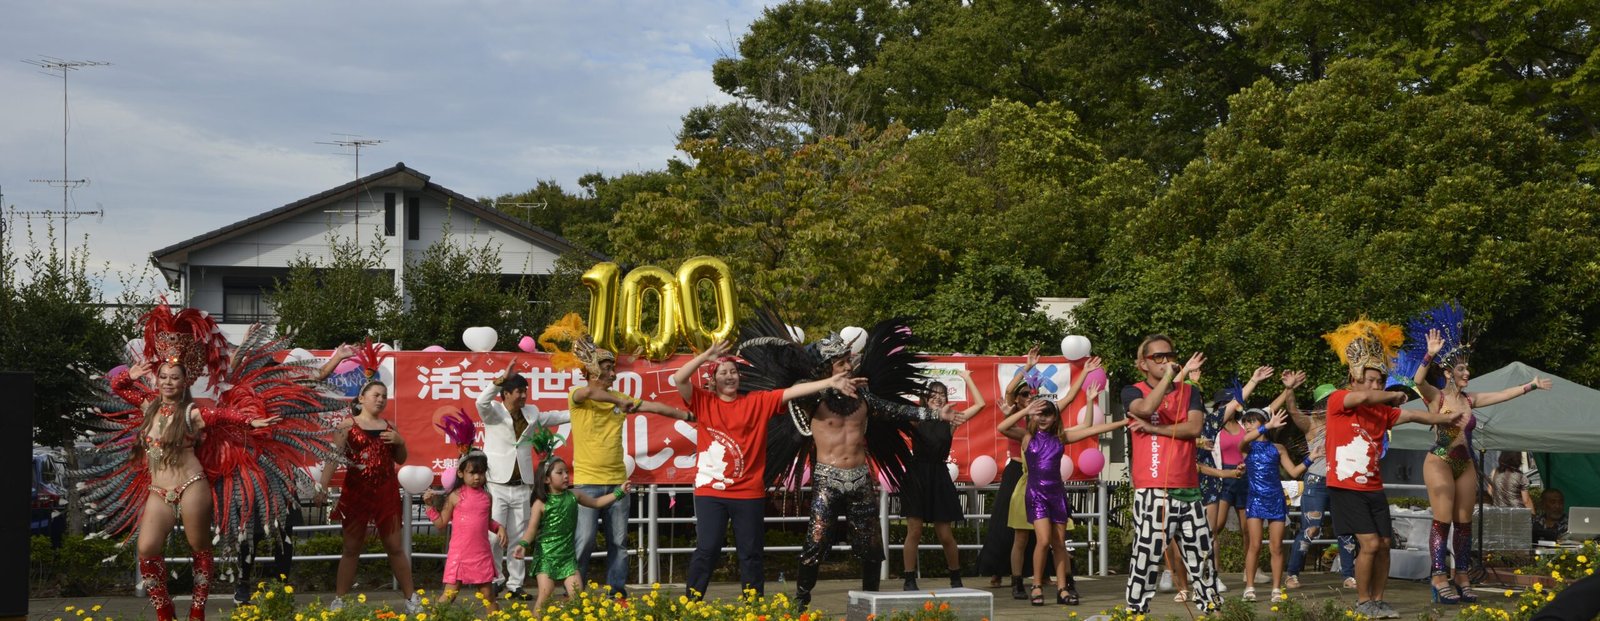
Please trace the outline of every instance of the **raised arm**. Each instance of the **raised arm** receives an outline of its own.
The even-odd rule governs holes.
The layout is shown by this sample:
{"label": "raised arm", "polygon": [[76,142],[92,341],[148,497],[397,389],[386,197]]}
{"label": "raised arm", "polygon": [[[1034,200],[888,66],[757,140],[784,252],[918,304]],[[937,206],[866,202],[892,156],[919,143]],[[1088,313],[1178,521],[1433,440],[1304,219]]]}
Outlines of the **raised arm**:
{"label": "raised arm", "polygon": [[971,400],[972,404],[960,411],[958,418],[959,422],[964,422],[977,414],[987,405],[986,401],[977,386],[969,371],[964,368],[958,372],[965,384],[967,389],[967,394],[971,395]]}
{"label": "raised arm", "polygon": [[1525,384],[1510,387],[1506,389],[1490,393],[1472,393],[1472,403],[1474,407],[1485,407],[1505,402],[1537,390],[1549,390],[1553,385],[1553,381],[1548,378],[1537,378]]}
{"label": "raised arm", "polygon": [[[1290,420],[1303,432],[1309,433],[1313,424],[1312,418],[1300,410],[1296,398],[1290,397],[1285,404]],[[1305,382],[1307,375],[1305,371],[1284,371],[1281,376],[1285,389],[1292,392]]]}
{"label": "raised arm", "polygon": [[336,348],[331,356],[319,369],[314,378],[318,381],[325,380],[333,374],[338,365],[347,359],[353,356],[355,352],[355,347],[347,343],[343,343]]}
{"label": "raised arm", "polygon": [[136,407],[141,406],[147,401],[155,397],[155,392],[139,379],[151,373],[151,364],[147,361],[141,361],[128,369],[125,373],[118,375],[111,380],[111,387],[114,393],[125,402]]}
{"label": "raised arm", "polygon": [[1089,372],[1102,367],[1102,362],[1100,358],[1096,357],[1089,357],[1085,362],[1082,372],[1076,374],[1071,383],[1068,391],[1062,398],[1057,400],[1056,404],[1058,411],[1065,411],[1065,409],[1076,397],[1081,390],[1083,384]]}
{"label": "raised arm", "polygon": [[1149,422],[1158,406],[1176,381],[1180,381],[1181,370],[1175,362],[1163,366],[1164,373],[1153,388],[1142,398],[1136,399],[1127,405],[1127,412],[1130,417]]}
{"label": "raised arm", "polygon": [[1042,409],[1044,402],[1036,400],[1021,408],[1015,408],[1008,402],[1002,405],[1003,414],[1008,407],[1012,410],[1000,421],[997,427],[997,431],[1008,438],[1016,440],[1023,440],[1026,436],[1025,430],[1017,426],[1017,423]]}
{"label": "raised arm", "polygon": [[1413,382],[1424,400],[1431,403],[1437,399],[1440,393],[1427,380],[1427,376],[1435,357],[1442,349],[1444,341],[1441,333],[1436,327],[1428,331],[1426,354],[1414,372]]}
{"label": "raised arm", "polygon": [[1241,445],[1247,445],[1264,435],[1263,430],[1269,431],[1275,429],[1283,427],[1286,423],[1286,416],[1284,412],[1280,410],[1275,410],[1266,423],[1255,428],[1247,429],[1240,441]]}
{"label": "raised arm", "polygon": [[514,358],[503,372],[492,380],[489,386],[484,389],[474,402],[481,418],[485,425],[511,424],[510,413],[502,407],[495,407],[495,399],[500,394],[502,383],[513,373],[516,360]]}
{"label": "raised arm", "polygon": [[1036,367],[1040,357],[1040,345],[1034,344],[1027,353],[1027,360],[1024,367],[1008,383],[1002,395],[1002,400],[1010,400],[1015,391],[1021,382],[1025,380],[1027,374]]}
{"label": "raised arm", "polygon": [[689,404],[692,400],[694,374],[702,364],[709,360],[725,355],[732,348],[726,340],[719,340],[710,347],[698,354],[673,374],[673,382],[684,402]]}

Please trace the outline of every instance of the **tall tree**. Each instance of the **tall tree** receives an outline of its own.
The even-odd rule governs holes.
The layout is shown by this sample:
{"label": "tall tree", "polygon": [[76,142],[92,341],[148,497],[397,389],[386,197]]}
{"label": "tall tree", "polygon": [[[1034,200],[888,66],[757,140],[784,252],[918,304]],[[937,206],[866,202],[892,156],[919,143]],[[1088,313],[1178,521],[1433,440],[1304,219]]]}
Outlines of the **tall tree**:
{"label": "tall tree", "polygon": [[302,253],[291,261],[289,274],[284,278],[276,279],[274,291],[267,297],[279,318],[279,332],[293,335],[297,345],[309,348],[333,348],[342,343],[363,341],[366,337],[388,338],[378,333],[381,317],[401,306],[392,270],[387,269],[385,245],[383,236],[376,236],[367,248],[330,233],[327,239],[329,255],[325,260]]}

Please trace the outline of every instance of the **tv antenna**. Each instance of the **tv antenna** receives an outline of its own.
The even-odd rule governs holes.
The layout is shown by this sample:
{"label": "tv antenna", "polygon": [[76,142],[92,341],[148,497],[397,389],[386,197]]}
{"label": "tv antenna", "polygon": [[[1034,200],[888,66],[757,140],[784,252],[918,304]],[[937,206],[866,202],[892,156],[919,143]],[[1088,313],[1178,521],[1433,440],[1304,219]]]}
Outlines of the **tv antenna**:
{"label": "tv antenna", "polygon": [[[335,133],[333,135],[343,137],[330,141],[317,141],[316,144],[328,145],[351,149],[354,157],[355,179],[359,184],[361,178],[360,171],[360,154],[362,149],[380,144],[386,141],[379,139],[372,139],[353,134]],[[349,212],[354,213],[355,235],[355,242],[359,247],[360,241],[360,218],[361,210],[359,206],[359,189],[356,209],[348,210],[327,210],[328,213],[344,213]]]}
{"label": "tv antenna", "polygon": [[89,179],[72,179],[68,171],[68,134],[70,128],[68,98],[68,77],[72,71],[88,67],[109,66],[110,62],[69,60],[45,56],[36,59],[26,59],[21,62],[37,67],[44,74],[61,76],[63,87],[63,144],[62,165],[63,173],[59,179],[31,179],[30,182],[47,184],[52,187],[60,187],[63,192],[63,204],[60,212],[39,211],[15,212],[20,215],[30,216],[60,217],[62,221],[63,258],[68,250],[69,236],[67,232],[67,223],[81,215],[103,215],[103,210],[83,211],[70,210],[70,190],[89,183]]}

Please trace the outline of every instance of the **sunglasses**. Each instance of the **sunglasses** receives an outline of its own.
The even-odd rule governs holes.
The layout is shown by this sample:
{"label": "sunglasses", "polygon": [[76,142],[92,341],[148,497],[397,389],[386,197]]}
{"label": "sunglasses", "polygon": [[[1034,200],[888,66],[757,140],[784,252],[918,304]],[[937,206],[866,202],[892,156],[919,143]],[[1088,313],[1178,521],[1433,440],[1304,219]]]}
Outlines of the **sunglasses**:
{"label": "sunglasses", "polygon": [[1145,359],[1155,362],[1165,362],[1175,361],[1177,358],[1177,352],[1158,352],[1147,355]]}

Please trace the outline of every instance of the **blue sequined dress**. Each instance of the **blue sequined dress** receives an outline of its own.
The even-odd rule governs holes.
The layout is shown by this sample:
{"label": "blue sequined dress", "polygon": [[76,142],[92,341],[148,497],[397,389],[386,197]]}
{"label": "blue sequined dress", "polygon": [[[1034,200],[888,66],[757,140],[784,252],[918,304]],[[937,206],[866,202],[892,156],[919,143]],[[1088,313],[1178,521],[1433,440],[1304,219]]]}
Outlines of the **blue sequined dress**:
{"label": "blue sequined dress", "polygon": [[1259,440],[1249,444],[1249,452],[1244,461],[1246,482],[1249,490],[1246,511],[1246,517],[1272,521],[1286,521],[1286,499],[1279,475],[1280,458],[1276,446],[1270,442]]}

